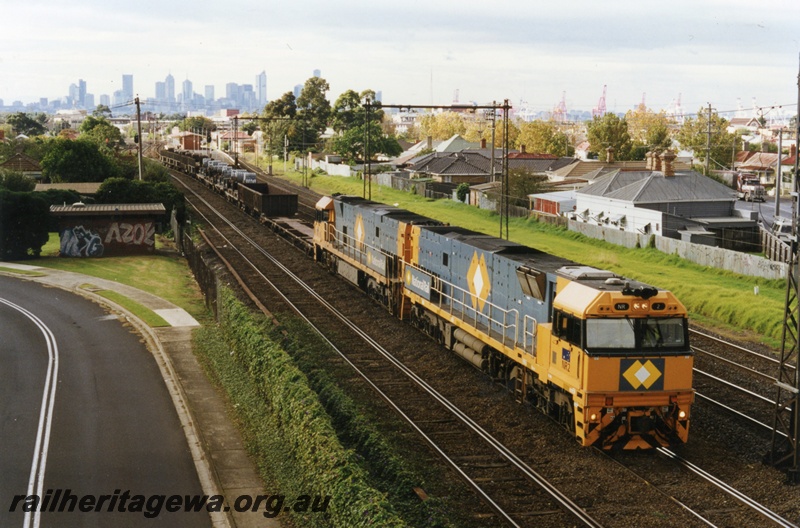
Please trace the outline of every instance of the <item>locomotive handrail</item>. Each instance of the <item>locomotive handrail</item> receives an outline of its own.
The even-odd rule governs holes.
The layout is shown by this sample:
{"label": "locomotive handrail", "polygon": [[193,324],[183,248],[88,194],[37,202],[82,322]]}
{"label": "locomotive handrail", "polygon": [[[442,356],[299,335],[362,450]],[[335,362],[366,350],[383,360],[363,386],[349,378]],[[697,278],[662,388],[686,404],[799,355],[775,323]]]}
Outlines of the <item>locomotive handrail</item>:
{"label": "locomotive handrail", "polygon": [[[431,290],[437,293],[438,301],[431,301],[441,310],[458,317],[465,322],[469,323],[478,330],[482,326],[486,326],[486,333],[495,338],[492,332],[493,325],[499,327],[501,335],[500,341],[505,346],[516,347],[519,340],[519,311],[515,309],[507,310],[489,301],[483,301],[489,307],[488,315],[471,306],[472,300],[478,298],[474,294],[450,282],[437,277],[437,281],[431,284]],[[406,262],[407,266],[429,275],[430,273],[419,267]],[[496,313],[502,314],[502,320],[495,318]],[[513,329],[513,337],[508,335],[508,329]],[[453,293],[447,293],[445,286],[449,287]],[[444,286],[437,288],[436,282]],[[445,303],[445,299],[451,301]],[[459,294],[460,299],[455,296]]]}

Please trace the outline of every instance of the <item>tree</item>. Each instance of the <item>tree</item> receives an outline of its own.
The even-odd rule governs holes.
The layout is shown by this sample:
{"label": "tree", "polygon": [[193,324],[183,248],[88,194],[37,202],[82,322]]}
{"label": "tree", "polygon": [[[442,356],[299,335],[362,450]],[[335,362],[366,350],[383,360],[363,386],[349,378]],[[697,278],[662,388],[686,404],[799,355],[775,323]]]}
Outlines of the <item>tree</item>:
{"label": "tree", "polygon": [[47,152],[41,160],[42,171],[44,177],[55,183],[64,182],[101,182],[107,178],[117,176],[120,168],[101,152],[99,146],[91,141],[62,139],[58,138],[51,141]]}
{"label": "tree", "polygon": [[215,131],[217,128],[213,120],[203,116],[194,116],[185,118],[178,123],[178,128],[182,131],[196,132],[203,131]]}
{"label": "tree", "polygon": [[[694,151],[694,157],[700,160],[705,165],[707,158],[711,169],[731,166],[733,152],[737,146],[737,136],[727,132],[728,121],[717,113],[712,111],[710,117],[707,109],[700,108],[696,117],[686,119],[677,134],[676,139],[683,148]],[[709,145],[709,121],[710,123],[710,153],[707,149]]]}
{"label": "tree", "polygon": [[366,114],[365,104],[368,99],[370,102],[369,119],[380,123],[384,118],[384,113],[379,102],[375,100],[375,92],[372,90],[364,90],[359,94],[352,90],[346,90],[336,101],[332,109],[332,128],[337,132],[341,132],[355,126],[361,126],[365,122]]}
{"label": "tree", "polygon": [[326,130],[331,112],[331,106],[326,97],[326,92],[330,90],[328,82],[320,77],[311,77],[306,82],[296,102],[297,106],[297,119],[300,123],[291,130],[295,144],[300,143],[303,149],[317,144],[322,133]]}
{"label": "tree", "polygon": [[669,133],[667,116],[664,111],[656,113],[641,105],[635,110],[628,111],[624,117],[628,125],[628,130],[632,140],[632,146],[631,159],[644,159],[646,153],[653,150],[670,148],[672,141]]}
{"label": "tree", "polygon": [[92,112],[92,116],[100,118],[104,118],[107,119],[112,117],[112,113],[110,109],[107,105],[101,105],[103,104],[97,106],[95,110]]}
{"label": "tree", "polygon": [[0,260],[14,260],[39,257],[42,248],[49,238],[48,230],[49,206],[37,193],[23,192],[16,192],[0,189]]}
{"label": "tree", "polygon": [[464,135],[467,129],[465,119],[461,114],[450,111],[434,114],[425,114],[419,121],[420,130],[423,136],[430,136],[435,140],[443,140],[448,139],[455,135]]}
{"label": "tree", "polygon": [[296,101],[293,92],[287,92],[278,99],[269,102],[265,107],[262,116],[261,126],[268,139],[267,146],[270,155],[280,154],[284,146],[284,138],[289,136],[292,125],[292,120],[296,117],[297,111]]}
{"label": "tree", "polygon": [[625,119],[611,113],[607,113],[601,117],[594,117],[593,120],[587,123],[587,138],[590,144],[590,151],[604,157],[608,147],[614,148],[614,158],[618,160],[629,160],[632,146],[632,142],[628,130],[628,125]]}
{"label": "tree", "polygon": [[47,116],[43,113],[38,114],[33,117],[23,112],[17,112],[10,115],[6,118],[6,122],[12,126],[16,134],[23,134],[27,136],[36,136],[45,134],[47,130],[45,124],[47,121]]}
{"label": "tree", "polygon": [[[352,90],[347,90],[337,100],[332,111],[333,128],[338,134],[331,140],[331,148],[348,162],[353,162],[364,157],[366,151],[367,131],[369,135],[369,152],[365,155],[372,160],[376,154],[384,154],[388,156],[398,156],[403,150],[394,136],[385,133],[381,124],[384,114],[379,102],[375,102],[375,92],[367,89],[359,94]],[[365,104],[370,101],[369,107]]]}
{"label": "tree", "polygon": [[[332,150],[342,156],[345,161],[350,162],[363,158],[365,150],[366,126],[362,125],[350,128],[343,133],[335,137],[332,142]],[[395,137],[384,135],[380,124],[375,121],[369,121],[369,158],[373,159],[376,154],[384,154],[390,157],[398,156],[403,150]]]}
{"label": "tree", "polygon": [[19,172],[0,169],[0,187],[4,188],[10,191],[21,192],[30,192],[34,190],[36,185],[35,181],[31,178]]}
{"label": "tree", "polygon": [[159,182],[132,180],[124,178],[111,178],[104,181],[98,190],[96,197],[97,203],[163,203],[168,216],[174,208],[179,219],[183,218],[185,207],[184,195],[174,186],[168,182]]}
{"label": "tree", "polygon": [[518,149],[524,144],[528,152],[540,153],[561,156],[568,156],[570,147],[567,135],[560,131],[555,121],[550,121],[534,120],[534,121],[522,123],[519,128],[519,134],[516,140]]}
{"label": "tree", "polygon": [[124,144],[124,139],[120,130],[103,117],[87,116],[81,124],[79,129],[81,138],[86,139],[95,143],[99,146],[113,149]]}

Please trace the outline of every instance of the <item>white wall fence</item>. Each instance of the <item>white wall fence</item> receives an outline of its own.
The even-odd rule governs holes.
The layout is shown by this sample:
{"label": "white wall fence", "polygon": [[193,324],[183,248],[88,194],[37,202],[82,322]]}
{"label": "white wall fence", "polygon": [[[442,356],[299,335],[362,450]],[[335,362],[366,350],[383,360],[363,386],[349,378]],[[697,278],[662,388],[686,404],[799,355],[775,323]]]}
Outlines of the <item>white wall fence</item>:
{"label": "white wall fence", "polygon": [[[675,254],[680,257],[697,264],[726,270],[739,274],[774,280],[785,279],[787,275],[787,264],[773,261],[755,255],[653,235],[656,249],[668,254]],[[577,221],[569,220],[568,228],[592,238],[605,240],[610,243],[634,249],[638,243],[640,247],[648,247],[651,235],[647,235],[623,231],[617,228],[610,228]]]}

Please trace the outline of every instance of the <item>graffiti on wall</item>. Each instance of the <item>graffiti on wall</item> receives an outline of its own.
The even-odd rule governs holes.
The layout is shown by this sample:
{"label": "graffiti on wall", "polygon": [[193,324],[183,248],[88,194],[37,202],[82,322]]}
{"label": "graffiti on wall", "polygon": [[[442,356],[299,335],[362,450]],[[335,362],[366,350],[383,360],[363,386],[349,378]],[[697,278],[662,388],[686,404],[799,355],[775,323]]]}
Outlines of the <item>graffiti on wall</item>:
{"label": "graffiti on wall", "polygon": [[105,238],[105,243],[115,242],[132,245],[140,245],[153,246],[155,242],[154,236],[155,234],[155,227],[152,222],[131,224],[125,223],[113,222],[108,231]]}
{"label": "graffiti on wall", "polygon": [[143,222],[133,223],[116,221],[106,224],[94,224],[87,227],[83,225],[72,226],[62,229],[60,234],[61,242],[61,255],[69,257],[100,257],[106,255],[131,253],[134,248],[141,248],[135,252],[153,251],[155,243],[155,224],[151,222]]}
{"label": "graffiti on wall", "polygon": [[77,257],[99,257],[103,255],[104,247],[100,235],[80,225],[62,231],[60,237],[60,251],[62,256]]}

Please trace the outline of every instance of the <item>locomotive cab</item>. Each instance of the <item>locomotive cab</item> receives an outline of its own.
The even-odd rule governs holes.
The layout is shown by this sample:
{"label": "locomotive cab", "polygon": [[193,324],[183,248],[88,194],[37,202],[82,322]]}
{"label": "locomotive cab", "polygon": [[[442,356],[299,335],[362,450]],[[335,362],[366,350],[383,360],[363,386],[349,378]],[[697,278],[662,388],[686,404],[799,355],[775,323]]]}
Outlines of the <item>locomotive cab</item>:
{"label": "locomotive cab", "polygon": [[553,320],[548,343],[539,343],[550,351],[550,372],[571,395],[576,437],[585,445],[597,445],[607,449],[646,449],[683,443],[687,440],[690,407],[694,394],[691,386],[693,359],[688,340],[688,324],[685,308],[671,293],[638,283],[623,280],[609,273],[583,268],[583,273],[575,269],[566,270],[553,305]]}

